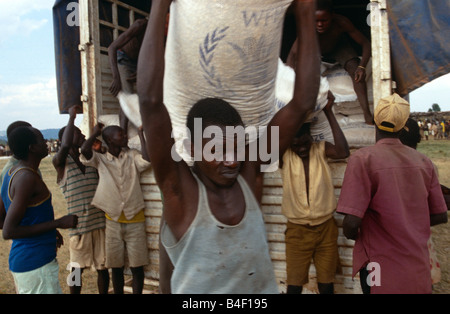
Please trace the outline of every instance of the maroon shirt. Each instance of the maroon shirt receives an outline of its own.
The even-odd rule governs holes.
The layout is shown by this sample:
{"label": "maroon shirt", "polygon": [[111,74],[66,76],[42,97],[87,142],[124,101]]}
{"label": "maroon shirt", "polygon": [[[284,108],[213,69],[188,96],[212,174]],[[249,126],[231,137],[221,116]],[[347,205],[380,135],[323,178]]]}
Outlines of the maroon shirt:
{"label": "maroon shirt", "polygon": [[353,276],[369,262],[379,263],[380,286],[371,286],[371,293],[431,293],[431,275],[427,242],[430,236],[430,214],[439,214],[447,211],[441,189],[431,160],[419,152],[402,144],[399,139],[381,139],[373,146],[360,149],[351,155],[349,159],[337,208],[337,212],[356,216],[362,219],[360,231],[353,250]]}

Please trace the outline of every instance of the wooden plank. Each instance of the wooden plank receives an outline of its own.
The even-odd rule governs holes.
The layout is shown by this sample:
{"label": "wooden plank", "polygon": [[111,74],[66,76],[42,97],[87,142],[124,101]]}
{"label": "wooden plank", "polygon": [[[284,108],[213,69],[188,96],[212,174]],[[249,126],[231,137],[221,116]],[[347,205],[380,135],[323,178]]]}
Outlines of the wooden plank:
{"label": "wooden plank", "polygon": [[385,97],[391,95],[392,91],[391,63],[390,56],[389,25],[386,0],[371,0],[370,3],[371,15],[370,19],[371,25],[372,49],[372,57],[373,71],[372,75],[373,79],[373,87],[374,107],[375,109],[380,99]]}
{"label": "wooden plank", "polygon": [[97,122],[97,120],[101,113],[101,96],[100,89],[101,83],[99,55],[99,35],[98,12],[98,1],[79,0],[80,20],[80,43],[79,47],[80,51],[82,90],[81,98],[83,105],[83,127],[82,131],[86,136],[90,136],[91,130]]}

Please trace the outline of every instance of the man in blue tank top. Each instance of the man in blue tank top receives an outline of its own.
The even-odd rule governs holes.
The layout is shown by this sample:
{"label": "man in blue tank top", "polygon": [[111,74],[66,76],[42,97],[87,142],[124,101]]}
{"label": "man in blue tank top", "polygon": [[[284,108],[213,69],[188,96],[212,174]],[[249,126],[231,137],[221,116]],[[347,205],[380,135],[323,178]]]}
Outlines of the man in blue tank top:
{"label": "man in blue tank top", "polygon": [[18,293],[46,294],[62,293],[59,283],[58,276],[59,267],[56,258],[56,252],[57,246],[62,244],[62,237],[56,229],[74,228],[77,224],[77,216],[69,215],[55,220],[51,199],[51,194],[41,177],[37,172],[40,162],[48,153],[46,143],[40,131],[31,127],[19,127],[12,132],[8,138],[11,149],[19,162],[8,171],[4,179],[1,190],[1,202],[0,207],[4,207],[6,214],[3,225],[3,236],[5,240],[13,239],[9,259],[9,267],[13,275],[16,287]]}

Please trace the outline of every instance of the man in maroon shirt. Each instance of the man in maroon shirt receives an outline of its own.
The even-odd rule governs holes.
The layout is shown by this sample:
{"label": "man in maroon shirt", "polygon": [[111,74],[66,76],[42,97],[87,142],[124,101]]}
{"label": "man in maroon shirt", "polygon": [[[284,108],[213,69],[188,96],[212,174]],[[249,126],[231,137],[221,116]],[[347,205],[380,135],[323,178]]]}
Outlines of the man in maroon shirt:
{"label": "man in maroon shirt", "polygon": [[374,116],[377,132],[377,145],[359,149],[349,159],[337,208],[337,212],[345,215],[343,226],[344,234],[347,238],[356,240],[353,253],[353,276],[360,272],[361,283],[364,293],[431,293],[431,277],[427,244],[430,234],[430,225],[447,222],[447,209],[435,170],[430,159],[413,149],[402,144],[398,137],[409,116],[409,104],[396,94],[381,100],[375,111]]}

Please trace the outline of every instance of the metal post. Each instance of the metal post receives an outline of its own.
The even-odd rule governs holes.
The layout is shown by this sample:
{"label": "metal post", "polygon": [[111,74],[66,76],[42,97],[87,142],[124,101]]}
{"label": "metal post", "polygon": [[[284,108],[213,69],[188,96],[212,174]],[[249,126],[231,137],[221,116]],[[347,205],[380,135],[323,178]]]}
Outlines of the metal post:
{"label": "metal post", "polygon": [[371,16],[370,20],[371,24],[372,50],[373,86],[374,108],[377,106],[380,99],[385,97],[391,95],[392,91],[391,61],[390,56],[389,26],[386,0],[371,0],[370,4]]}
{"label": "metal post", "polygon": [[81,57],[82,94],[81,98],[83,105],[83,117],[84,121],[83,125],[88,129],[82,130],[84,134],[90,135],[92,129],[97,122],[98,112],[98,84],[97,79],[99,71],[99,61],[98,51],[96,51],[96,46],[95,41],[98,36],[95,34],[99,34],[98,23],[94,23],[93,19],[98,16],[98,1],[86,0],[79,0],[80,24],[80,43],[79,48]]}

